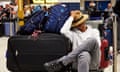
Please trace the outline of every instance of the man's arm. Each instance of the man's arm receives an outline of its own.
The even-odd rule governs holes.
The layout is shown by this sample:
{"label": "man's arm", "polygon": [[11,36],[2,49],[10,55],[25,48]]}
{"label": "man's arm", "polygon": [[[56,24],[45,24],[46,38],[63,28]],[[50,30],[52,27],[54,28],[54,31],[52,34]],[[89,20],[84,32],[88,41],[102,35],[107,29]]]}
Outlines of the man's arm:
{"label": "man's arm", "polygon": [[74,19],[77,19],[75,18],[79,15],[77,14],[80,13],[80,10],[73,10],[75,11],[71,11],[71,15],[70,16],[66,21],[62,28],[61,28],[60,32],[70,39],[72,42],[73,40],[73,38],[74,32],[70,30],[71,28],[72,23]]}
{"label": "man's arm", "polygon": [[66,21],[62,28],[61,27],[60,33],[65,35],[67,37],[72,41],[72,37],[73,33],[70,29],[71,29],[71,25],[73,21],[73,17],[71,15]]}
{"label": "man's arm", "polygon": [[8,4],[7,4],[10,8],[14,8],[15,6]]}

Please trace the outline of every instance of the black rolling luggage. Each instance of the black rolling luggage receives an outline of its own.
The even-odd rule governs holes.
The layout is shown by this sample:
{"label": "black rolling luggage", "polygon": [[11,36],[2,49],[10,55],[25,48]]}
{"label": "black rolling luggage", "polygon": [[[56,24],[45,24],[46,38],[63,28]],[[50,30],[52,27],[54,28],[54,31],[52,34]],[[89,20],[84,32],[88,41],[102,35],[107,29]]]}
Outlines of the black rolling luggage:
{"label": "black rolling luggage", "polygon": [[10,71],[17,72],[37,72],[35,71],[45,72],[45,70],[43,66],[44,63],[58,58],[66,54],[70,51],[71,51],[70,42],[67,38],[61,35],[48,33],[42,33],[44,34],[40,34],[37,39],[35,39],[29,36],[14,36],[9,38],[8,43],[7,56],[6,54],[7,58],[7,67]]}

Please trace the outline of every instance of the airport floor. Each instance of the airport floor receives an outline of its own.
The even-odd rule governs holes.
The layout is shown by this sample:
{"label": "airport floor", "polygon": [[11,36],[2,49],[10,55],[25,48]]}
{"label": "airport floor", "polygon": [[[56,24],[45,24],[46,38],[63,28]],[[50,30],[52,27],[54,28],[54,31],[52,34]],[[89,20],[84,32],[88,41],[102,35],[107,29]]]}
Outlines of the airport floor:
{"label": "airport floor", "polygon": [[[0,37],[0,72],[11,72],[7,70],[6,65],[6,57],[5,56],[7,48],[7,41],[9,37]],[[120,54],[118,54],[117,59],[118,59],[117,62],[117,72],[120,72],[120,66],[119,68],[120,64]],[[113,72],[112,65],[109,65],[108,67],[104,69],[104,72]]]}

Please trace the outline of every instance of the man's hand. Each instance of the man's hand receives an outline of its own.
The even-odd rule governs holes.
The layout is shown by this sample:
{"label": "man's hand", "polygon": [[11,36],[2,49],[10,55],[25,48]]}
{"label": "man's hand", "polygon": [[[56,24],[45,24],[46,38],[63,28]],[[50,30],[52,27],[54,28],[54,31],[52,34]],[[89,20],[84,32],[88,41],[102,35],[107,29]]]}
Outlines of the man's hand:
{"label": "man's hand", "polygon": [[79,15],[83,14],[79,11],[81,10],[73,10],[75,11],[71,11],[71,15],[74,19],[75,20],[79,17],[81,16]]}

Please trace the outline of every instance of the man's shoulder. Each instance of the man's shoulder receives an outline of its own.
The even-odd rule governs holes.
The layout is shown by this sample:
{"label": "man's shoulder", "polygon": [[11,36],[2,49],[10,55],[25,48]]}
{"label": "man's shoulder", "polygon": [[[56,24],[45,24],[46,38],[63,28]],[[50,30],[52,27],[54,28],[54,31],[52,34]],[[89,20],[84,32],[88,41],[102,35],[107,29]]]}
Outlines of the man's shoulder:
{"label": "man's shoulder", "polygon": [[95,33],[99,33],[99,30],[96,28],[92,28],[92,31]]}

